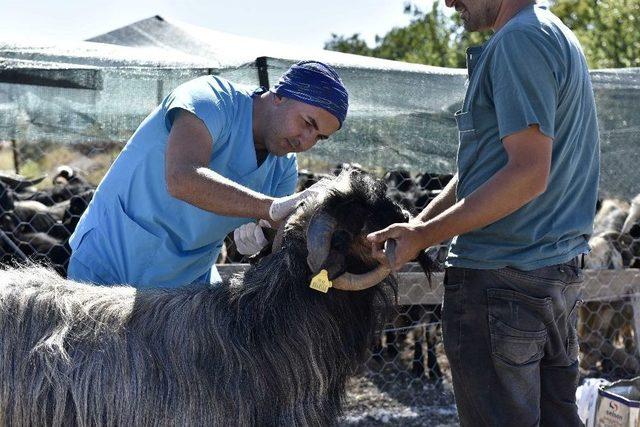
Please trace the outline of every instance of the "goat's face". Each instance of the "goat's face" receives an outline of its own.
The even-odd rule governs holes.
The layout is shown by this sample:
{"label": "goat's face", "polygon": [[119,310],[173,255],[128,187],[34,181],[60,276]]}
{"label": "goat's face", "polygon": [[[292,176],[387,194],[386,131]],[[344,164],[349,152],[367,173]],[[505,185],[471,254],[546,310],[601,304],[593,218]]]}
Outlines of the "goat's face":
{"label": "goat's face", "polygon": [[[366,239],[367,234],[397,222],[406,222],[409,218],[409,214],[387,196],[384,183],[358,171],[346,171],[328,183],[325,191],[316,198],[305,202],[289,218],[284,227],[283,243],[289,238],[303,239],[306,243],[308,267],[312,276],[324,269],[332,280],[348,273],[349,280],[360,280],[360,275],[379,269],[379,265],[371,253],[371,246]],[[390,271],[379,271],[368,279],[379,283]],[[355,288],[364,289],[359,284]],[[371,282],[366,287],[372,286]]]}

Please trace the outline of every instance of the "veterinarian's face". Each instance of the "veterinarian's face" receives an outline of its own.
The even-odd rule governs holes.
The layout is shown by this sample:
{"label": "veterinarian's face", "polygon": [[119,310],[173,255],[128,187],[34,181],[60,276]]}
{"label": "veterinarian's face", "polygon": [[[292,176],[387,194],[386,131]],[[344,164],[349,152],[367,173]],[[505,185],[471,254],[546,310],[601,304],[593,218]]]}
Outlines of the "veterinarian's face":
{"label": "veterinarian's face", "polygon": [[446,0],[445,2],[447,7],[454,7],[459,14],[463,22],[464,28],[468,31],[481,31],[491,28],[496,21],[500,4],[502,0]]}
{"label": "veterinarian's face", "polygon": [[275,96],[274,100],[275,106],[267,137],[265,141],[267,150],[273,155],[282,156],[292,152],[302,152],[310,149],[319,141],[327,138],[340,128],[338,119],[324,109],[288,98]]}

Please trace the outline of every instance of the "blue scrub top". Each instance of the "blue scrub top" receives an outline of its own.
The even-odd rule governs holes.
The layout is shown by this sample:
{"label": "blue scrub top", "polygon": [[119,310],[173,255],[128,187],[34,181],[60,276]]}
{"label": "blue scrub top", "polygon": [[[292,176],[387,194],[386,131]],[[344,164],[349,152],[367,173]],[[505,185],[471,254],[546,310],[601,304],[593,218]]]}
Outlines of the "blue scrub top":
{"label": "blue scrub top", "polygon": [[126,283],[140,288],[157,286],[174,287],[207,280],[227,234],[252,219],[223,216],[206,211],[173,197],[168,193],[165,177],[165,157],[166,145],[174,114],[180,109],[190,111],[204,122],[213,139],[213,150],[209,165],[212,170],[250,189],[275,197],[293,194],[297,180],[296,155],[277,157],[269,154],[262,164],[258,167],[252,132],[252,113],[253,97],[257,89],[234,84],[220,77],[206,76],[188,82],[175,89],[142,123],[128,142],[103,179],[70,240],[72,251],[71,265],[76,261],[91,271],[91,277],[73,277],[74,269],[70,268],[69,277],[101,284]]}

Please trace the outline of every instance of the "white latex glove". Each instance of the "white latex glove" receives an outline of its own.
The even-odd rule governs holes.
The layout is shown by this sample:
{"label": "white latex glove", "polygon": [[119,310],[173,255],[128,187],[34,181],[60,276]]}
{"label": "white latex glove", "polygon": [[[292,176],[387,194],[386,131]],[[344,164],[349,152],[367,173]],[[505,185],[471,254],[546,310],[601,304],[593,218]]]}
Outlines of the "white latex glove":
{"label": "white latex glove", "polygon": [[306,199],[312,197],[314,197],[320,193],[326,188],[329,181],[324,178],[303,191],[295,193],[289,196],[278,198],[273,201],[270,207],[269,212],[271,219],[277,222],[287,217],[296,208],[297,204]]}
{"label": "white latex glove", "polygon": [[268,222],[261,220],[260,223],[251,222],[243,225],[234,230],[234,240],[237,249],[240,254],[248,256],[251,256],[261,251],[268,243],[268,241],[264,235],[260,225],[264,225],[269,226]]}

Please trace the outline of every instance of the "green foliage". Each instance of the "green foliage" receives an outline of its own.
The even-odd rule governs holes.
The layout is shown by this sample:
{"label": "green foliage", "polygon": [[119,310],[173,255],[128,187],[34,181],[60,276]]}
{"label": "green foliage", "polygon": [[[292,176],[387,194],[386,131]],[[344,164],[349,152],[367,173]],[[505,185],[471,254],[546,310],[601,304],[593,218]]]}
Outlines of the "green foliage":
{"label": "green foliage", "polygon": [[393,29],[383,37],[378,39],[378,45],[374,50],[377,56],[389,59],[397,59],[409,62],[422,63],[444,66],[456,66],[450,42],[450,29],[446,18],[436,2],[430,12],[424,14],[414,6],[408,7],[404,12],[413,15],[411,23],[406,27]]}
{"label": "green foliage", "polygon": [[361,39],[359,34],[353,34],[350,38],[332,33],[329,41],[325,43],[325,49],[342,52],[366,56],[374,56],[372,53],[372,49],[368,47],[367,43]]}
{"label": "green foliage", "polygon": [[636,67],[640,66],[640,0],[556,0],[550,9],[571,28],[581,42],[591,68],[609,68]]}
{"label": "green foliage", "polygon": [[[326,49],[388,59],[439,66],[460,68],[465,66],[465,51],[470,46],[482,44],[490,37],[491,33],[470,33],[465,31],[457,13],[450,14],[444,13],[444,6],[436,0],[429,11],[423,11],[413,4],[405,5],[405,13],[412,17],[408,26],[393,29],[383,36],[376,36],[375,46],[370,48],[358,33],[348,37],[332,34],[331,39],[324,44]],[[574,31],[582,44],[590,66],[594,68],[640,67],[640,0],[554,0],[550,9]]]}
{"label": "green foliage", "polygon": [[406,27],[394,28],[382,37],[376,35],[376,46],[372,48],[368,47],[365,41],[361,39],[359,33],[348,37],[332,34],[331,38],[325,45],[326,49],[394,60],[448,67],[465,67],[465,48],[473,44],[479,44],[488,38],[486,34],[467,33],[462,31],[461,23],[457,17],[452,18],[446,15],[439,1],[435,1],[430,10],[426,12],[411,4],[405,5],[405,13],[411,16],[411,21]]}

